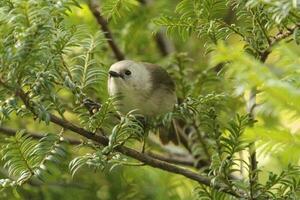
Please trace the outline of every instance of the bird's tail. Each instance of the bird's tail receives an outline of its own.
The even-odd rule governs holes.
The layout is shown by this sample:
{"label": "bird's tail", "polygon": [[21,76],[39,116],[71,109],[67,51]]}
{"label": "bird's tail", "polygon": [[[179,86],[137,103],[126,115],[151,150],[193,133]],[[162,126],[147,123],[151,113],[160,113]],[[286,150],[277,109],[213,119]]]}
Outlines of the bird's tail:
{"label": "bird's tail", "polygon": [[170,122],[172,123],[168,126],[159,125],[158,128],[158,134],[160,139],[163,144],[167,144],[170,142],[174,143],[176,145],[182,144],[185,148],[189,149],[188,145],[188,141],[187,136],[184,131],[184,123],[182,120],[176,119],[174,119]]}

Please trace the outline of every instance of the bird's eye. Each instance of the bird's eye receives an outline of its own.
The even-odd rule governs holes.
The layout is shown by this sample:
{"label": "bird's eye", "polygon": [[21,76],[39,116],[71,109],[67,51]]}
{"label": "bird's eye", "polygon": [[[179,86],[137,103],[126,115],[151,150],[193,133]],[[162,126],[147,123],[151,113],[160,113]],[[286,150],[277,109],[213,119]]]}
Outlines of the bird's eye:
{"label": "bird's eye", "polygon": [[125,75],[131,75],[131,71],[130,70],[126,70],[125,73]]}

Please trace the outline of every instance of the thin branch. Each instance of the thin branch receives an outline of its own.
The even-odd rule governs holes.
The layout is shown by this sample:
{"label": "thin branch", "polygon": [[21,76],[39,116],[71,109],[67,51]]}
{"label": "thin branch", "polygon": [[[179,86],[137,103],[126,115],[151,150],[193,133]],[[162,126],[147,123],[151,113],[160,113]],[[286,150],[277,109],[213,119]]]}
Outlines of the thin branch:
{"label": "thin branch", "polygon": [[[269,45],[260,55],[260,61],[264,63],[267,59],[271,52],[271,48],[276,44],[292,35],[296,29],[300,27],[300,23],[296,23],[293,27],[288,29],[284,32],[280,32],[273,37],[274,38],[269,38],[265,32],[264,33],[266,38],[267,38]],[[256,153],[255,142],[251,143],[249,147],[249,151],[250,157],[249,156],[250,162],[249,182],[250,188],[250,197],[251,199],[255,199],[255,193],[254,195],[255,189],[255,183],[257,183],[258,179],[257,162]],[[247,109],[250,116],[254,119],[254,110],[256,106],[256,96],[257,92],[256,88],[252,88],[250,92],[250,95],[248,103],[248,107]],[[261,26],[262,30],[264,29]]]}
{"label": "thin branch", "polygon": [[[277,33],[273,38],[269,39],[268,38],[269,45],[260,55],[260,60],[261,62],[265,62],[270,54],[271,52],[271,48],[279,42],[289,37],[293,34],[296,29],[300,27],[300,23],[296,23],[292,28],[288,28],[287,31]],[[255,143],[251,143],[249,147],[250,158],[250,171],[249,175],[250,191],[250,198],[254,200],[255,193],[254,195],[255,186],[254,184],[258,181],[256,152]],[[247,109],[250,116],[254,119],[254,110],[256,106],[256,96],[257,92],[256,88],[252,88],[250,92],[250,95],[248,103],[248,107]]]}
{"label": "thin branch", "polygon": [[101,15],[98,4],[93,0],[89,0],[88,3],[89,8],[100,26],[101,30],[102,30],[107,41],[114,54],[116,59],[120,61],[125,59],[125,56],[116,43],[108,26],[107,20]]}
{"label": "thin branch", "polygon": [[208,147],[204,138],[201,133],[201,132],[200,128],[195,119],[192,120],[193,124],[193,125],[196,130],[195,129],[198,139],[199,143],[200,142],[203,149],[203,153],[204,152],[206,156],[209,161],[211,160],[211,155],[210,155]]}
{"label": "thin branch", "polygon": [[231,3],[229,6],[226,14],[223,18],[224,22],[228,24],[232,24],[233,20],[234,22],[235,16],[235,12],[234,7]]}
{"label": "thin branch", "polygon": [[177,156],[169,155],[168,157],[163,155],[152,152],[148,152],[147,154],[152,157],[156,159],[158,159],[169,163],[181,165],[186,166],[194,167],[194,161],[191,159],[182,158]]}
{"label": "thin branch", "polygon": [[[254,198],[255,194],[255,183],[259,182],[258,181],[257,160],[256,153],[255,142],[254,142],[249,145],[249,155],[250,153],[249,162],[249,180],[250,194],[250,198],[252,199],[256,199]],[[254,116],[254,109],[256,106],[256,96],[257,92],[256,88],[252,88],[250,92],[250,96],[248,101],[247,110],[249,115],[252,119],[256,118]]]}
{"label": "thin branch", "polygon": [[[151,152],[148,152],[147,154],[152,157],[159,160],[174,164],[179,165],[186,166],[195,167],[195,164],[193,160],[191,159],[186,159],[186,157],[184,157],[172,154],[168,154],[168,156],[166,156],[159,154]],[[17,130],[7,127],[0,126],[0,133],[9,136],[13,136],[16,134]],[[45,136],[43,134],[26,131],[26,133],[35,139],[40,139]],[[81,141],[69,138],[64,138],[67,142],[68,143],[74,145],[79,145],[83,143]],[[196,167],[198,168],[209,165],[209,163],[205,161],[201,161],[198,165],[200,165]]]}
{"label": "thin branch", "polygon": [[[159,30],[154,36],[155,41],[158,48],[162,56],[167,56],[173,52],[174,51],[174,47],[172,43],[168,39],[165,35],[163,30]],[[149,3],[149,0],[139,0],[140,3],[146,7]]]}
{"label": "thin branch", "polygon": [[156,159],[170,163],[178,165],[193,167],[197,168],[198,169],[206,167],[207,167],[211,164],[208,161],[204,160],[200,160],[196,162],[195,162],[192,157],[191,159],[183,158],[180,156],[173,155],[171,154],[167,156],[151,152],[148,152],[147,154]]}
{"label": "thin branch", "polygon": [[154,36],[156,44],[162,56],[167,56],[173,52],[174,51],[174,47],[170,41],[165,37],[165,35],[162,30],[161,30],[157,32]]}
{"label": "thin branch", "polygon": [[[250,158],[250,171],[249,175],[250,193],[250,198],[255,200],[254,196],[255,186],[254,184],[258,181],[258,177],[256,152],[255,143],[253,143],[255,142],[251,143],[249,147]],[[260,60],[261,62],[265,62],[270,54],[271,52],[271,48],[276,44],[292,35],[296,29],[300,27],[300,23],[296,23],[293,27],[288,29],[284,32],[280,32],[272,38],[270,39],[268,38],[269,45],[268,48],[261,52],[260,56]],[[250,95],[248,103],[248,107],[247,109],[250,116],[254,119],[254,110],[256,106],[256,96],[257,92],[256,88],[252,88],[250,92]],[[265,36],[268,37],[267,35]]]}
{"label": "thin branch", "polygon": [[[115,150],[125,155],[135,159],[152,167],[156,168],[176,174],[182,175],[201,184],[203,184],[211,187],[211,178],[200,175],[194,172],[157,159],[154,158],[144,153],[139,152],[133,149],[129,148],[125,146],[116,146]],[[62,119],[52,114],[49,114],[51,122],[60,126],[64,128],[72,131],[86,138],[101,144],[107,146],[109,142],[108,138],[101,135],[97,135],[94,133],[77,126],[68,121]],[[37,115],[34,109],[31,105],[30,100],[25,92],[21,88],[15,93],[23,102],[28,109],[35,115]],[[237,197],[241,197],[246,196],[244,192],[239,190],[235,192],[226,189],[226,186],[217,183],[212,186],[216,189],[221,189],[225,192]]]}
{"label": "thin branch", "polygon": [[260,59],[263,63],[264,62],[266,61],[268,57],[271,52],[271,48],[276,44],[281,41],[289,37],[293,34],[296,29],[300,27],[300,23],[298,23],[293,26],[293,27],[288,29],[288,30],[284,32],[280,32],[275,35],[275,36],[270,39],[270,42],[269,47],[262,52],[261,51]]}

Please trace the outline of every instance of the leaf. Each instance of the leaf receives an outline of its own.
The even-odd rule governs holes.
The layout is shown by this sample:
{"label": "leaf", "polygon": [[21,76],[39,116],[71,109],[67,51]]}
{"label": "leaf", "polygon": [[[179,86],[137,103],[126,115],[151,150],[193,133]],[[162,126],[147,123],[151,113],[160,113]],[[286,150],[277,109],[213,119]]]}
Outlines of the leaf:
{"label": "leaf", "polygon": [[23,130],[16,133],[16,136],[7,139],[7,143],[3,145],[1,152],[2,156],[3,154],[2,160],[5,162],[4,167],[7,169],[10,176],[18,177],[17,184],[21,185],[22,184],[29,179],[34,175],[34,168],[37,166],[38,162],[37,163],[38,156],[33,154],[33,151],[36,144],[28,135],[26,135],[24,130]]}
{"label": "leaf", "polygon": [[109,19],[111,19],[112,18],[116,23],[117,19],[118,19],[124,16],[129,12],[131,12],[135,9],[136,9],[139,4],[140,3],[136,0],[111,0],[107,1],[104,1],[102,8],[103,14]]}
{"label": "leaf", "polygon": [[107,73],[101,68],[101,64],[94,59],[94,55],[97,51],[97,48],[105,41],[102,37],[98,32],[94,37],[90,36],[82,41],[82,46],[84,53],[85,54],[80,54],[80,55],[73,58],[73,59],[76,63],[78,63],[73,65],[70,70],[73,75],[76,79],[79,85],[80,90],[86,90],[89,88],[95,88],[97,84],[98,84],[105,78]]}

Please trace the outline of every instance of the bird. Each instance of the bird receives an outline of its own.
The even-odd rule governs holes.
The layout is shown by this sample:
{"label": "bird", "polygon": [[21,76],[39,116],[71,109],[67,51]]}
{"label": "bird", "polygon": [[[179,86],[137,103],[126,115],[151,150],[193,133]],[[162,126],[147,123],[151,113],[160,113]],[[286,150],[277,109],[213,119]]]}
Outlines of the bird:
{"label": "bird", "polygon": [[[117,111],[121,114],[126,114],[131,111],[134,110],[137,115],[141,115],[147,118],[152,118],[163,115],[169,112],[173,111],[174,107],[177,102],[177,98],[175,88],[175,83],[167,71],[158,65],[150,63],[130,60],[122,60],[111,65],[108,72],[109,75],[108,80],[108,92],[110,96],[119,96],[118,100],[114,104]],[[176,131],[172,125],[170,130],[166,130],[166,128],[161,125],[159,128],[159,137],[164,144],[170,141],[178,145],[178,138],[176,134]]]}

